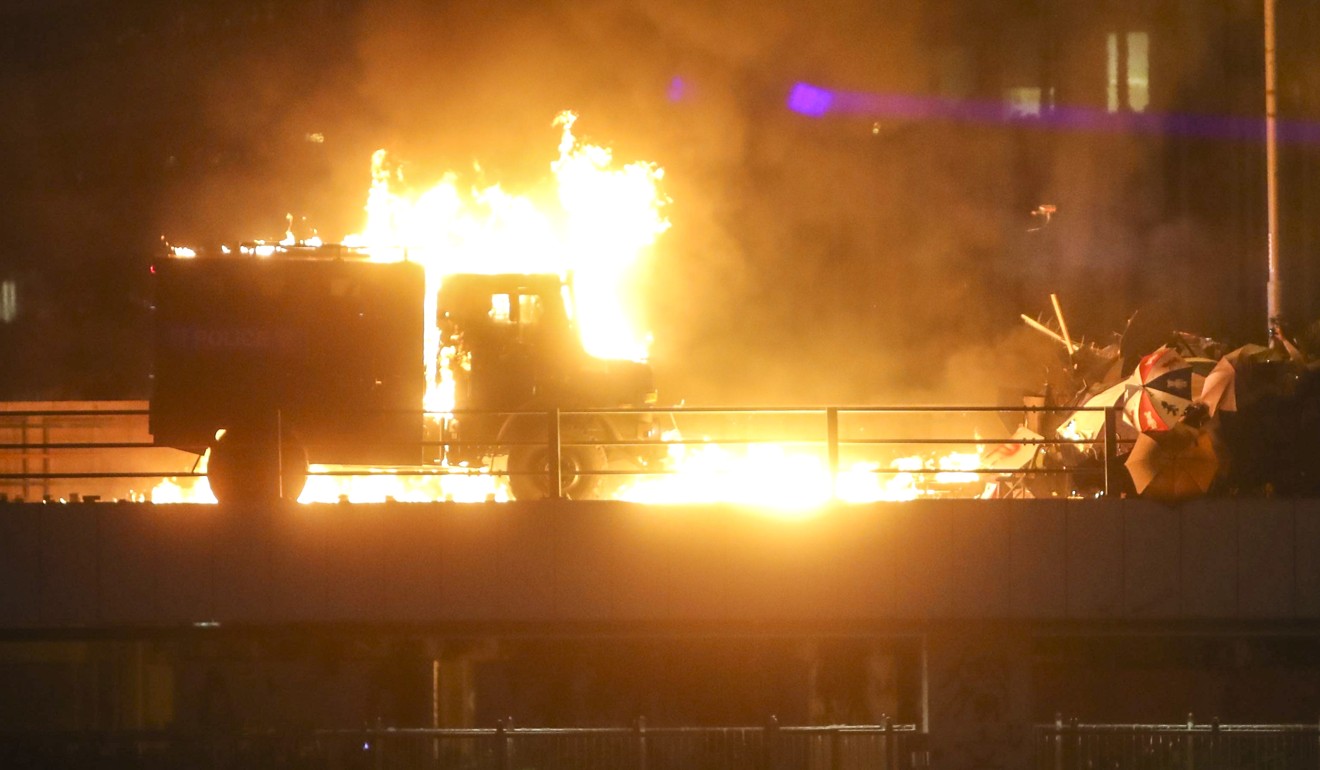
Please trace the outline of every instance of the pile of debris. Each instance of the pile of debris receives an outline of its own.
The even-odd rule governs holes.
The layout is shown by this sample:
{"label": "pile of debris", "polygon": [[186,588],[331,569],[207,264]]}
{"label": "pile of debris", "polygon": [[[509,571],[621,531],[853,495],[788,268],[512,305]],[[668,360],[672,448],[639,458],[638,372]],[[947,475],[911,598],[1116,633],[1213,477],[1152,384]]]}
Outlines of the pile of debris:
{"label": "pile of debris", "polygon": [[[1112,462],[1123,468],[1110,467],[1110,491],[1173,503],[1209,495],[1320,496],[1320,357],[1306,343],[1300,345],[1275,327],[1269,346],[1250,344],[1232,349],[1221,341],[1141,323],[1135,315],[1113,343],[1102,346],[1070,338],[1057,297],[1053,297],[1057,328],[1023,315],[1025,322],[1060,342],[1064,350],[1060,398],[1044,397],[1045,405],[1079,409],[1037,425],[1038,433],[1069,443],[1047,444],[1036,460],[1042,467],[1081,468],[1070,480],[1069,494],[1085,496],[1098,493],[1103,482],[1105,412],[1095,408],[1112,408],[1119,414]],[[1116,478],[1123,484],[1117,491],[1111,487]]]}

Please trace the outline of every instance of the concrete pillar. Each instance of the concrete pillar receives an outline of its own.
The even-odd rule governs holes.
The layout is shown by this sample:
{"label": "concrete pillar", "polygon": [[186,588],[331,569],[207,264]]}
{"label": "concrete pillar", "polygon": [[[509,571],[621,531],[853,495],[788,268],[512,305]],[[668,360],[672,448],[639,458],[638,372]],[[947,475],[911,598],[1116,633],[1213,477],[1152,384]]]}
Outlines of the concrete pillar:
{"label": "concrete pillar", "polygon": [[885,717],[899,718],[899,663],[893,640],[855,640],[825,642],[810,639],[802,644],[799,655],[804,662],[807,685],[807,718],[809,724],[880,724]]}
{"label": "concrete pillar", "polygon": [[99,727],[122,729],[157,729],[169,726],[174,718],[174,669],[155,643],[143,641],[104,642],[97,645],[101,651],[97,656],[96,673],[97,699],[102,711],[99,717]]}
{"label": "concrete pillar", "polygon": [[471,728],[476,726],[476,669],[481,662],[498,658],[500,645],[492,639],[481,643],[451,645],[438,650],[432,662],[432,724],[438,728]]}
{"label": "concrete pillar", "polygon": [[925,641],[925,690],[932,766],[948,770],[1011,770],[1032,765],[1031,644],[1030,636],[981,628],[943,630],[929,634]]}

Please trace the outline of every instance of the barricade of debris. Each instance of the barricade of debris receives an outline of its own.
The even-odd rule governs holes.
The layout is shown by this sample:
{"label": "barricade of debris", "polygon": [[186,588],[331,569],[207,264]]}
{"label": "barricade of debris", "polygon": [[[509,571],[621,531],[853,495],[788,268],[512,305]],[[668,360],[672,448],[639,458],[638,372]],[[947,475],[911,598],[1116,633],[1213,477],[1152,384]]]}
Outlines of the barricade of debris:
{"label": "barricade of debris", "polygon": [[[1057,297],[1052,295],[1054,318],[1046,321],[1021,316],[1028,325],[1060,342],[1061,355],[1051,381],[1064,384],[1034,398],[1034,403],[1052,406],[1117,408],[1119,414],[1115,460],[1122,468],[1110,467],[1110,492],[1172,503],[1207,496],[1318,496],[1320,487],[1320,321],[1297,340],[1275,326],[1268,345],[1248,344],[1235,347],[1214,339],[1141,321],[1139,313],[1130,318],[1126,329],[1106,345],[1071,338]],[[1099,493],[1104,479],[1104,412],[1080,410],[1030,427],[1041,436],[1081,442],[1045,446],[1034,461],[1044,468],[1083,468],[1062,482],[1045,474],[1034,489],[1029,485],[1023,494],[1058,495],[1060,482],[1072,486],[1064,493],[1087,497]]]}

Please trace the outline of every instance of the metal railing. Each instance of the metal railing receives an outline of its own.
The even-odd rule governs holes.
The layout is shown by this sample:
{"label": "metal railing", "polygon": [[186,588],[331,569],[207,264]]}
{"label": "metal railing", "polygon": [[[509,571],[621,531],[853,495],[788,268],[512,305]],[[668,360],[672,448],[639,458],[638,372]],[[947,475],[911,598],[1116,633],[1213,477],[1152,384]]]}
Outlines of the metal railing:
{"label": "metal railing", "polygon": [[357,770],[728,770],[913,770],[930,766],[926,734],[912,726],[894,724],[803,727],[777,726],[773,721],[765,727],[649,727],[640,719],[633,726],[620,728],[516,728],[505,725],[483,729],[377,729],[213,734],[171,731],[56,732],[0,733],[0,764],[7,768],[56,767],[72,769],[122,767],[192,770]]}
{"label": "metal railing", "polygon": [[1183,724],[1084,724],[1057,718],[1054,724],[1037,726],[1036,731],[1036,767],[1040,770],[1079,770],[1097,768],[1120,770],[1295,770],[1320,767],[1320,723],[1302,724],[1222,724],[1217,720],[1198,724],[1190,714]]}
{"label": "metal railing", "polygon": [[[143,406],[78,408],[30,408],[26,405],[0,404],[0,500],[47,501],[58,499],[94,501],[142,498],[141,482],[205,475],[195,472],[196,456],[156,445],[147,430],[147,411],[143,402],[127,402]],[[70,494],[66,488],[75,485],[80,489]]]}
{"label": "metal railing", "polygon": [[[1070,482],[1085,479],[1083,496],[1110,495],[1115,488],[1114,470],[1120,449],[1117,409],[1029,406],[830,407],[742,408],[688,407],[637,409],[554,410],[530,412],[470,412],[434,417],[441,421],[478,415],[503,419],[529,417],[543,425],[538,434],[500,442],[460,442],[445,436],[421,443],[419,450],[437,461],[404,467],[343,467],[312,470],[310,476],[449,476],[494,475],[508,478],[544,472],[550,496],[564,496],[564,454],[576,447],[596,447],[613,453],[700,447],[735,449],[771,445],[793,448],[819,457],[827,471],[830,497],[836,496],[840,473],[865,463],[865,473],[878,475],[910,474],[926,482],[943,473],[973,474],[979,479],[1062,479],[1055,494],[1077,494]],[[0,410],[0,500],[121,499],[121,495],[98,493],[60,494],[55,482],[138,481],[200,478],[194,456],[155,445],[146,430],[147,409]],[[1093,438],[1058,438],[1051,429],[1032,437],[983,438],[938,425],[953,420],[971,421],[1013,414],[1037,422],[1072,413],[1098,413],[1102,426]],[[895,455],[982,447],[999,444],[1032,452],[1033,458],[1021,467],[990,466],[949,468],[896,466],[886,462]],[[546,447],[545,470],[445,466],[445,452],[477,446],[494,455],[527,445]],[[583,439],[566,425],[620,417],[671,422],[679,427],[678,435]],[[681,471],[660,463],[624,468],[576,468],[572,472],[590,476],[667,476]],[[136,427],[108,439],[96,424],[110,418],[136,420]],[[169,467],[152,466],[135,458],[170,451]]]}
{"label": "metal railing", "polygon": [[[550,410],[544,413],[504,413],[510,415],[543,415],[550,427],[547,438],[550,461],[548,466],[550,488],[564,492],[561,474],[563,448],[578,446],[706,446],[789,445],[815,447],[824,452],[831,496],[836,497],[839,475],[845,468],[845,451],[923,447],[964,448],[1001,444],[1034,447],[1037,451],[1052,447],[1068,447],[1095,450],[1096,462],[1090,465],[1075,461],[1018,468],[995,467],[921,468],[874,464],[866,471],[878,475],[910,474],[925,477],[948,473],[1022,477],[1027,476],[1072,475],[1090,471],[1099,476],[1098,494],[1109,496],[1118,481],[1112,476],[1120,446],[1132,442],[1119,440],[1118,427],[1121,411],[1118,407],[988,406],[906,406],[830,407],[769,407],[747,408],[695,407],[624,409]],[[854,435],[840,427],[844,421],[880,417],[912,417],[1021,414],[1041,416],[1093,413],[1102,417],[1102,427],[1094,438],[1048,438],[1049,430],[1039,438],[1004,437],[987,440],[977,436],[912,435],[910,426],[902,435],[874,431],[869,435]],[[565,418],[629,414],[659,415],[687,421],[699,416],[728,415],[745,418],[792,416],[807,429],[755,436],[678,437],[659,442],[652,440],[564,441],[562,428]],[[595,471],[596,475],[669,475],[680,471],[665,469],[648,469],[641,471]]]}

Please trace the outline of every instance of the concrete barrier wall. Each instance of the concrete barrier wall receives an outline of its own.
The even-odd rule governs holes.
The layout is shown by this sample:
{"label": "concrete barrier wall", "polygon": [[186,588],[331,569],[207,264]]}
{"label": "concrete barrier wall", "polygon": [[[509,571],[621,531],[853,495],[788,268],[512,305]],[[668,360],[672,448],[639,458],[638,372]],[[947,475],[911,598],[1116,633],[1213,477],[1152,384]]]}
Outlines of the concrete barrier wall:
{"label": "concrete barrier wall", "polygon": [[838,506],[796,521],[731,507],[656,507],[604,502],[289,506],[267,511],[137,504],[0,504],[0,630],[149,627],[197,624],[390,623],[452,624],[479,629],[515,624],[614,624],[654,626],[800,624],[854,625],[931,620],[1320,620],[1320,501],[1208,500],[1174,509],[1136,501],[1108,501],[954,501]]}

